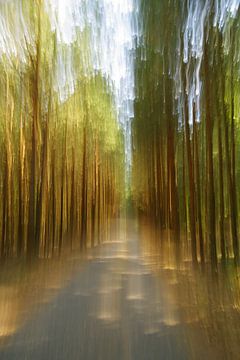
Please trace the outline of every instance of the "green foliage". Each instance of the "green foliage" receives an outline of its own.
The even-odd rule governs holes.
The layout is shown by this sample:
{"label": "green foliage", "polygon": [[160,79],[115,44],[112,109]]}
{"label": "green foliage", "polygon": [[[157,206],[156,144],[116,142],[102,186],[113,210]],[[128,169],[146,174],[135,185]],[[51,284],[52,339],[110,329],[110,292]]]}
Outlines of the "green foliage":
{"label": "green foliage", "polygon": [[118,124],[114,101],[109,85],[101,73],[94,74],[91,62],[89,38],[87,29],[78,32],[75,41],[69,44],[63,44],[57,37],[56,31],[52,28],[45,2],[39,0],[1,5],[6,25],[1,39],[11,39],[8,49],[3,47],[0,59],[0,88],[2,96],[0,100],[0,148],[3,154],[0,164],[1,173],[0,178],[1,191],[0,218],[0,229],[1,237],[0,248],[1,256],[50,256],[56,253],[60,254],[63,246],[82,248],[99,242],[102,236],[107,236],[111,218],[118,215],[124,183],[124,153],[123,136]]}
{"label": "green foliage", "polygon": [[[190,52],[193,45],[190,38],[188,46],[186,40],[185,28],[191,7],[187,7],[185,2],[173,0],[169,1],[141,0],[140,5],[140,20],[143,30],[136,53],[135,77],[136,95],[133,128],[134,145],[132,195],[139,212],[150,217],[152,221],[162,228],[167,228],[175,231],[174,240],[179,241],[178,229],[179,220],[182,237],[181,249],[182,253],[191,239],[192,257],[195,262],[199,257],[203,263],[205,255],[214,262],[214,250],[224,259],[233,254],[237,262],[239,258],[238,227],[239,216],[237,210],[239,198],[239,102],[239,82],[240,78],[239,67],[239,13],[235,18],[227,17],[222,28],[213,26],[214,13],[208,12],[204,21],[201,35],[203,39],[203,52],[189,58],[186,63],[184,52],[187,46]],[[200,96],[200,119],[197,118],[197,101],[189,86],[196,81],[196,66],[198,60],[200,64],[199,74],[202,85]],[[199,23],[192,19],[195,32]],[[223,190],[221,189],[221,179],[223,179]],[[229,236],[228,226],[232,230]],[[196,2],[195,7],[201,4]]]}

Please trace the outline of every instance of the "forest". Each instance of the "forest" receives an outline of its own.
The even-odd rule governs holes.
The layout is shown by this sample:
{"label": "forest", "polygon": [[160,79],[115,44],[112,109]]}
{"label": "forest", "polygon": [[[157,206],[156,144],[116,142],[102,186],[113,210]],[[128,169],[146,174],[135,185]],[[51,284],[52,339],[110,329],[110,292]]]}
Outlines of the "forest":
{"label": "forest", "polygon": [[5,13],[5,30],[2,35],[0,83],[1,91],[0,109],[1,133],[0,142],[1,154],[0,172],[1,195],[0,213],[1,257],[23,256],[32,257],[47,257],[60,253],[63,246],[83,248],[99,243],[102,236],[107,236],[110,218],[118,214],[124,183],[124,158],[123,133],[118,125],[114,101],[109,84],[100,72],[94,71],[90,59],[89,29],[77,30],[73,43],[65,43],[58,38],[57,30],[52,27],[46,5],[44,1],[27,1],[1,4],[1,12]]}
{"label": "forest", "polygon": [[[126,197],[133,205],[139,217],[148,217],[154,226],[168,230],[172,241],[177,245],[176,255],[179,259],[186,255],[185,248],[190,243],[193,264],[209,261],[216,267],[220,257],[223,262],[232,258],[239,262],[239,125],[239,1],[180,1],[134,0],[133,60],[134,64],[134,116],[129,115],[127,128],[120,124],[112,82],[94,63],[90,40],[95,27],[86,20],[85,24],[76,24],[71,41],[64,41],[52,19],[53,11],[49,3],[42,0],[1,3],[1,49],[0,65],[1,87],[0,111],[1,131],[0,145],[2,154],[0,179],[1,199],[0,209],[1,257],[23,256],[32,257],[50,257],[61,252],[63,246],[84,248],[98,243],[107,235],[111,219],[120,216]],[[97,12],[101,4],[95,1],[92,9]],[[130,133],[131,145],[125,146]],[[82,9],[86,19],[87,10]]]}
{"label": "forest", "polygon": [[239,359],[240,349],[240,110],[240,0],[0,0],[0,352],[0,360],[166,360]]}
{"label": "forest", "polygon": [[239,50],[239,1],[162,1],[142,1],[138,3],[142,30],[136,50],[135,80],[136,84],[135,115],[133,122],[133,198],[141,216],[146,216],[161,229],[169,229],[171,240],[177,244],[177,257],[184,256],[186,246],[190,240],[191,258],[194,264],[210,261],[215,268],[220,258],[224,262],[232,257],[239,264],[239,153]]}

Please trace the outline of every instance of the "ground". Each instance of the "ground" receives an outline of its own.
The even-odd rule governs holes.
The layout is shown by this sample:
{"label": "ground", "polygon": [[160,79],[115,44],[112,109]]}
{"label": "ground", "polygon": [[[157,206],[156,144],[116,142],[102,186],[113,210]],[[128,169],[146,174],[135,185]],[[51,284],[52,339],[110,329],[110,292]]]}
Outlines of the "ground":
{"label": "ground", "polygon": [[[5,360],[44,360],[78,359],[111,360],[192,359],[215,358],[232,359],[235,354],[228,351],[226,344],[228,332],[221,331],[221,326],[225,327],[224,322],[226,310],[219,312],[218,304],[210,306],[214,296],[208,298],[206,288],[199,280],[202,275],[189,276],[189,271],[176,269],[170,261],[163,263],[157,246],[145,246],[144,234],[149,237],[149,233],[140,231],[136,221],[130,220],[125,226],[123,221],[121,232],[110,241],[88,251],[85,257],[73,255],[70,262],[74,264],[74,270],[65,271],[62,282],[57,278],[53,295],[41,298],[42,291],[38,295],[37,306],[29,307],[28,315],[7,338],[0,349],[0,359]],[[237,324],[237,316],[230,307],[226,316],[233,314]],[[237,343],[237,338],[228,340]],[[199,279],[198,289],[194,288]],[[15,307],[19,300],[15,298]],[[235,320],[231,323],[234,327]]]}

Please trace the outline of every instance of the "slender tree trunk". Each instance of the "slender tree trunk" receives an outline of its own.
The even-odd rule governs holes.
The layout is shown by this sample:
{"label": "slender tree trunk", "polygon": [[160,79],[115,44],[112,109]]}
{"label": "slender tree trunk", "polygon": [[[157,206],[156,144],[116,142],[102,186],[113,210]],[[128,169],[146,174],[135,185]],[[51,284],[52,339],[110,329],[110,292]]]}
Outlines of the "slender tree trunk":
{"label": "slender tree trunk", "polygon": [[30,170],[29,195],[29,204],[28,227],[27,252],[27,256],[30,258],[33,257],[37,257],[39,252],[39,246],[38,239],[36,239],[36,200],[38,196],[37,192],[38,188],[37,183],[37,171],[38,149],[38,141],[40,106],[39,99],[40,101],[40,72],[41,50],[41,0],[38,0],[38,31],[36,47],[36,60],[34,65],[33,63],[33,78],[32,99],[33,113],[31,141]]}
{"label": "slender tree trunk", "polygon": [[194,138],[195,150],[196,170],[196,175],[197,193],[198,219],[199,242],[200,248],[200,254],[201,262],[203,265],[205,261],[204,242],[202,224],[202,207],[201,196],[200,175],[199,154],[198,130],[197,128],[196,117],[196,111],[195,106],[194,104],[193,113],[193,124]]}
{"label": "slender tree trunk", "polygon": [[189,191],[190,195],[189,210],[190,226],[191,240],[192,260],[195,265],[197,262],[197,255],[196,232],[196,217],[195,194],[195,190],[194,171],[192,154],[190,134],[189,119],[189,113],[187,96],[186,91],[187,91],[186,86],[186,78],[187,74],[184,64],[183,67],[183,71],[182,71],[184,91],[184,110],[185,130],[185,134],[186,148],[188,163],[188,169]]}
{"label": "slender tree trunk", "polygon": [[215,198],[214,177],[213,154],[213,120],[211,112],[211,93],[210,74],[210,70],[208,54],[208,48],[209,44],[205,43],[204,64],[205,86],[205,93],[206,115],[206,141],[207,167],[207,172],[208,194],[208,215],[209,219],[208,224],[208,230],[210,249],[210,256],[213,267],[217,268],[217,261],[216,238],[216,226],[215,203]]}
{"label": "slender tree trunk", "polygon": [[237,201],[236,178],[235,153],[236,155],[235,144],[235,112],[234,89],[234,59],[235,41],[236,27],[234,26],[231,30],[231,50],[232,48],[231,57],[231,156],[232,172],[231,170],[232,176],[232,190],[233,194],[232,197],[232,204],[233,208],[232,210],[234,219],[233,234],[233,243],[234,257],[236,262],[239,263],[239,251],[238,228],[238,216]]}
{"label": "slender tree trunk", "polygon": [[86,180],[87,175],[86,162],[87,161],[86,156],[87,147],[86,138],[86,127],[84,127],[83,138],[83,148],[82,167],[82,184],[81,209],[81,242],[80,244],[81,248],[84,248],[86,243],[87,223],[87,212],[86,193],[87,189],[86,188],[87,183]]}

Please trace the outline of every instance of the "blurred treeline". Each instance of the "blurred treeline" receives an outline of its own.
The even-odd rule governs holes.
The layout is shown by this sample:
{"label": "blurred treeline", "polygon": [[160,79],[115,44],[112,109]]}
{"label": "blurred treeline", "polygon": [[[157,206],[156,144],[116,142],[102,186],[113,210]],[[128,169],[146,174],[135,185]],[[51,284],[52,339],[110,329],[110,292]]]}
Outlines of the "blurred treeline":
{"label": "blurred treeline", "polygon": [[239,262],[239,241],[240,137],[239,119],[240,113],[240,24],[239,3],[231,1],[208,0],[204,1],[154,0],[140,0],[138,3],[141,34],[137,40],[135,117],[133,125],[133,198],[140,214],[148,217],[162,229],[170,229],[171,238],[177,245],[179,258],[190,243],[192,262],[211,260],[215,266],[219,256],[224,261],[232,256]]}
{"label": "blurred treeline", "polygon": [[0,257],[15,256],[46,257],[61,253],[62,247],[81,248],[98,243],[102,235],[106,236],[110,226],[110,218],[118,215],[124,181],[124,159],[123,136],[118,124],[112,92],[107,81],[101,74],[93,71],[91,61],[88,29],[78,30],[74,41],[67,44],[59,40],[56,29],[52,25],[43,0],[23,0],[19,2],[0,3],[1,21],[0,75],[0,147],[1,151],[0,168]]}

